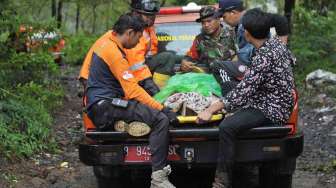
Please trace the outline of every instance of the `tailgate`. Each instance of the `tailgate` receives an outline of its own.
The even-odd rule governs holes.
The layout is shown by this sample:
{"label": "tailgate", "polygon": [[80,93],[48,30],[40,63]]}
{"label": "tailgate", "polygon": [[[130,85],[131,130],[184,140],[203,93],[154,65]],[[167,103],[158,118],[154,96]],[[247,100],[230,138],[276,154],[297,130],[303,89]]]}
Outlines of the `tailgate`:
{"label": "tailgate", "polygon": [[[90,144],[79,144],[79,152],[80,160],[87,165],[145,165],[143,164],[150,165],[151,157],[150,150],[147,142],[125,142],[119,143],[115,142]],[[237,141],[237,149],[235,159],[238,162],[255,162],[276,160],[288,158],[295,158],[302,153],[303,145],[303,134],[292,135],[281,138],[251,139],[242,139]],[[167,158],[172,165],[183,164],[204,165],[211,164],[215,164],[217,160],[218,140],[186,141],[182,140],[172,140],[170,144]]]}
{"label": "tailgate", "polygon": [[[209,126],[205,127],[197,126],[192,126],[184,125],[186,126],[175,128],[170,128],[169,132],[172,139],[177,138],[205,138],[208,140],[218,140],[218,126]],[[239,139],[263,138],[276,138],[283,137],[287,136],[291,129],[291,128],[283,126],[272,126],[268,127],[260,127],[251,129],[239,135]],[[103,132],[97,131],[87,131],[84,135],[88,138],[99,141],[130,141],[143,140],[147,138],[148,136],[141,137],[137,138],[132,137],[125,132],[107,131]]]}

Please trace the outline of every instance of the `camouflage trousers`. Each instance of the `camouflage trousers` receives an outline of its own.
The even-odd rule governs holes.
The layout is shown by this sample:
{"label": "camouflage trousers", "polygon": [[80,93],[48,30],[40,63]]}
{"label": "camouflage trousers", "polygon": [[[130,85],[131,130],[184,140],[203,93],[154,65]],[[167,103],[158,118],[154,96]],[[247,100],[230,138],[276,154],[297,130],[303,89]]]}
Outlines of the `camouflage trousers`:
{"label": "camouflage trousers", "polygon": [[180,64],[181,60],[182,60],[182,56],[178,55],[175,54],[175,52],[169,51],[165,51],[157,54],[146,59],[146,63],[152,73],[155,72],[162,74],[169,75],[174,75],[176,71],[176,65]]}

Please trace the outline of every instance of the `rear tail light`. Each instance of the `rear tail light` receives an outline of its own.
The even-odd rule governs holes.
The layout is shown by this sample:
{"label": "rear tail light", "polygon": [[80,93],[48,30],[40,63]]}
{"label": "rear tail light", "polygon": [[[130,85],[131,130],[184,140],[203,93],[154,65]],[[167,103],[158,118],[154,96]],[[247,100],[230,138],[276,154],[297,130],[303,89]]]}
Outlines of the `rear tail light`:
{"label": "rear tail light", "polygon": [[290,135],[294,135],[296,133],[297,129],[295,124],[286,124],[286,127],[290,128],[291,130],[289,133]]}
{"label": "rear tail light", "polygon": [[83,120],[85,131],[88,131],[90,129],[94,129],[96,128],[94,124],[85,112],[83,114]]}
{"label": "rear tail light", "polygon": [[297,124],[299,108],[298,107],[298,94],[296,90],[293,90],[294,102],[294,107],[291,114],[289,119],[286,125],[287,126],[291,128],[292,129],[290,133],[291,134],[295,134],[297,131]]}

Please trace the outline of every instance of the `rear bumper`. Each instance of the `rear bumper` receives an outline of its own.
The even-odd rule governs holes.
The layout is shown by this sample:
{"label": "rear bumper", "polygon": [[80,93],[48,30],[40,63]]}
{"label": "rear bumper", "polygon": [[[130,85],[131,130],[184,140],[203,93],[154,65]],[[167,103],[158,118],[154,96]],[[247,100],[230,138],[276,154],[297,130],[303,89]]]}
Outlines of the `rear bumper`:
{"label": "rear bumper", "polygon": [[[203,137],[207,139],[218,139],[218,127],[206,127],[192,128],[178,128],[169,130],[169,134],[171,138],[198,138]],[[239,135],[239,137],[243,139],[247,139],[252,138],[252,139],[263,138],[273,138],[286,137],[291,130],[289,127],[280,126],[282,127],[277,127],[271,126],[273,127],[260,127],[251,129]],[[95,140],[103,141],[124,142],[132,140],[140,140],[137,138],[135,139],[124,132],[118,132],[112,131],[104,132],[93,131],[89,132],[86,132],[85,137]],[[194,125],[190,127],[195,127]]]}
{"label": "rear bumper", "polygon": [[[303,134],[296,134],[296,135],[279,138],[274,138],[272,139],[268,138],[240,139],[237,143],[237,149],[235,158],[236,162],[262,162],[292,158],[296,158],[302,153],[303,147]],[[151,165],[147,162],[133,163],[128,163],[124,162],[125,153],[124,151],[124,147],[134,144],[134,141],[129,144],[125,143],[113,144],[80,144],[79,149],[79,156],[81,161],[87,165],[93,166],[104,165]],[[215,164],[217,160],[218,140],[212,140],[208,141],[191,141],[187,142],[183,141],[172,141],[171,144],[175,146],[177,154],[181,157],[181,160],[175,161],[170,161],[171,164],[192,164],[193,166]],[[191,150],[193,151],[193,156],[192,160],[186,156],[186,152]],[[137,142],[136,145],[147,145],[147,142]],[[214,132],[214,135],[219,134]],[[202,135],[201,132],[198,136]]]}

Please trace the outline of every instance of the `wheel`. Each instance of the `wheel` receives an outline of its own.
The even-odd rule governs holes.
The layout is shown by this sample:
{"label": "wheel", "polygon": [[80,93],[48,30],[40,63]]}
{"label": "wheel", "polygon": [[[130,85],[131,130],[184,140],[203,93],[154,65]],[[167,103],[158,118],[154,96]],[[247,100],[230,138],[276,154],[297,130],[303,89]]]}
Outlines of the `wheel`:
{"label": "wheel", "polygon": [[295,170],[296,160],[294,159],[287,159],[289,160],[278,161],[270,163],[264,164],[260,167],[259,177],[260,185],[261,188],[270,188],[268,187],[277,188],[292,188],[292,177]]}
{"label": "wheel", "polygon": [[208,188],[212,187],[212,184],[214,179],[215,167],[208,168],[206,167],[192,167],[191,169],[187,169],[182,167],[183,168],[174,168],[171,175],[169,177],[170,182],[177,187],[182,187],[201,188]]}
{"label": "wheel", "polygon": [[255,188],[259,187],[259,181],[258,177],[259,173],[258,170],[259,170],[256,164],[242,163],[237,163],[234,165],[232,181],[233,185],[234,188]]}
{"label": "wheel", "polygon": [[292,188],[292,174],[284,174],[268,173],[267,175],[267,171],[260,175],[261,176],[260,181],[260,187],[263,188],[270,188],[268,187],[277,188]]}
{"label": "wheel", "polygon": [[99,178],[106,178],[104,179],[116,178],[116,179],[120,177],[121,175],[121,169],[119,167],[113,166],[93,166],[93,171],[95,176]]}
{"label": "wheel", "polygon": [[123,187],[119,179],[110,179],[100,178],[96,177],[97,179],[98,188],[121,188]]}
{"label": "wheel", "polygon": [[282,188],[292,188],[292,176],[294,175],[290,174],[278,174],[277,178],[276,176],[277,180],[278,181],[276,181],[278,185],[279,188],[281,187]]}
{"label": "wheel", "polygon": [[93,166],[93,171],[96,177],[98,186],[100,188],[123,188],[120,176],[121,172],[120,168],[112,166]]}

